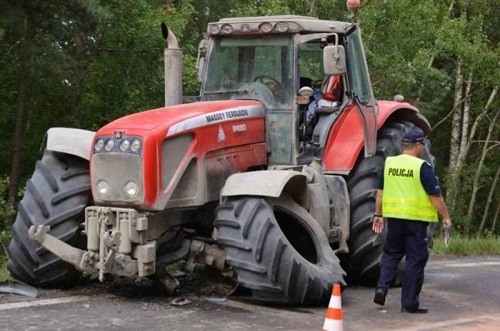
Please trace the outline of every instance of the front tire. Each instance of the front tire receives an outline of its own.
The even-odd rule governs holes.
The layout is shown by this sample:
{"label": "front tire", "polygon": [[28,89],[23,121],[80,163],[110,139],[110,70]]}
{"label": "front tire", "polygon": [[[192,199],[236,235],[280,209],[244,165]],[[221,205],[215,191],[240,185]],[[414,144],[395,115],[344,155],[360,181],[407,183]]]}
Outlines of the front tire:
{"label": "front tire", "polygon": [[50,234],[55,237],[75,247],[83,247],[82,238],[78,229],[84,218],[85,207],[89,205],[90,195],[88,161],[71,155],[49,151],[45,151],[42,160],[36,163],[35,171],[32,176],[27,182],[25,195],[19,204],[17,217],[12,227],[12,239],[7,249],[9,257],[7,267],[13,277],[31,285],[43,287],[65,288],[75,286],[80,279],[81,273],[71,266],[29,238],[28,231],[32,225],[50,225]]}
{"label": "front tire", "polygon": [[317,304],[326,302],[331,297],[331,289],[334,283],[344,283],[343,277],[345,273],[341,267],[338,259],[329,245],[326,235],[311,215],[288,196],[277,198],[239,197],[231,198],[217,209],[216,214],[215,226],[219,234],[218,242],[225,250],[227,257],[226,261],[236,272],[240,284],[252,291],[253,298],[261,302],[277,304]]}

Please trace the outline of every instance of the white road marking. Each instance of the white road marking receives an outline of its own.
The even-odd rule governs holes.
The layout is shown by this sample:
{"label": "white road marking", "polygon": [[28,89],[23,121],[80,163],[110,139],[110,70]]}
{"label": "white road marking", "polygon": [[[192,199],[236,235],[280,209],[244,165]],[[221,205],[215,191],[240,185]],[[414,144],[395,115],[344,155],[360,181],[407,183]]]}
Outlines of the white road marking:
{"label": "white road marking", "polygon": [[479,316],[472,318],[463,318],[446,321],[430,323],[421,323],[417,326],[408,326],[402,329],[397,329],[393,331],[430,331],[435,329],[439,330],[444,327],[454,327],[449,330],[470,330],[471,327],[474,326],[474,330],[494,330],[485,328],[486,329],[478,328],[482,326],[487,327],[495,327],[495,330],[499,330],[496,327],[500,326],[500,321],[498,316],[483,315],[485,316]]}
{"label": "white road marking", "polygon": [[500,265],[500,262],[468,262],[464,263],[452,263],[448,264],[448,266],[453,267],[468,267],[487,266],[496,266]]}
{"label": "white road marking", "polygon": [[89,300],[89,297],[85,296],[74,296],[76,297],[56,298],[54,299],[38,300],[23,302],[19,302],[0,304],[0,310],[4,310],[24,308],[58,304],[74,302]]}
{"label": "white road marking", "polygon": [[433,268],[454,267],[470,267],[491,266],[500,266],[500,261],[494,261],[472,262],[461,262],[459,263],[455,262],[437,261],[433,261],[428,264],[428,265]]}

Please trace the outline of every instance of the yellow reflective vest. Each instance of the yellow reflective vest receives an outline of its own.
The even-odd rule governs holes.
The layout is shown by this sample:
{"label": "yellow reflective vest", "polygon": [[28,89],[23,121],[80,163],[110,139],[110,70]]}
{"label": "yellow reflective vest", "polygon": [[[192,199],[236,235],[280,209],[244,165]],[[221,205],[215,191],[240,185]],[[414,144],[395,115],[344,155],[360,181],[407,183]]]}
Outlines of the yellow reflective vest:
{"label": "yellow reflective vest", "polygon": [[406,154],[387,158],[385,163],[384,176],[384,184],[382,206],[382,213],[384,217],[396,218],[430,222],[438,222],[438,217],[437,212],[430,199],[421,182],[420,175],[420,170],[424,160]]}

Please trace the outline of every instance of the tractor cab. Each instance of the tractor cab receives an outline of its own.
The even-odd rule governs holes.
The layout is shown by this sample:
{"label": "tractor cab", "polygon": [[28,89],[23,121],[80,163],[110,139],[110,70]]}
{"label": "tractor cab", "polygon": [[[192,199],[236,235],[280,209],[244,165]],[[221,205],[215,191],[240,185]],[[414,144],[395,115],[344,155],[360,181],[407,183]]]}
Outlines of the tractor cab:
{"label": "tractor cab", "polygon": [[[353,82],[359,83],[364,80],[363,86],[371,87],[363,53],[354,53],[346,64],[345,48],[349,35],[359,37],[357,25],[331,21],[324,21],[309,17],[288,15],[284,16],[254,17],[233,19],[229,18],[208,25],[208,40],[200,44],[199,76],[201,84],[201,101],[237,99],[259,99],[266,108],[267,135],[270,152],[268,161],[270,165],[297,165],[307,163],[314,157],[321,157],[330,129],[340,113],[349,103],[346,94],[355,95],[349,88],[335,90],[336,96],[332,98],[331,81],[341,82],[337,86],[351,86]],[[367,122],[374,127],[366,132],[371,135],[372,146],[376,129],[373,120]],[[356,68],[355,77],[351,77],[346,74],[348,64]],[[374,104],[370,89],[365,101],[360,99],[360,103]],[[361,97],[363,93],[355,93]],[[357,62],[364,62],[361,66]]]}

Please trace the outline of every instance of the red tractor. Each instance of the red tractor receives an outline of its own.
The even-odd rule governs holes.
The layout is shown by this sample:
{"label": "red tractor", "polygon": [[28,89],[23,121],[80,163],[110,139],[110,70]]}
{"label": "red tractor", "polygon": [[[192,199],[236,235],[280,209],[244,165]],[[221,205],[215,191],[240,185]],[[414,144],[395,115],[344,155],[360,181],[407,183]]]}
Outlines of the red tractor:
{"label": "red tractor", "polygon": [[103,281],[106,274],[129,277],[157,277],[173,293],[180,284],[164,267],[184,260],[187,271],[201,263],[221,269],[232,267],[241,285],[251,290],[254,298],[262,302],[294,304],[313,304],[329,299],[333,283],[345,283],[344,277],[372,285],[378,276],[384,236],[376,236],[371,229],[379,173],[387,156],[399,154],[402,135],[417,126],[428,134],[430,125],[414,106],[402,101],[377,101],[373,95],[359,27],[354,23],[321,20],[302,16],[267,16],[223,19],[208,25],[207,38],[200,43],[198,62],[201,91],[195,102],[183,103],[181,53],[174,35],[165,25],[166,106],[117,119],[95,132],[65,128],[49,129],[46,149],[27,185],[12,231],[8,267],[14,277],[35,286],[54,287],[75,286],[83,275],[96,275]]}

